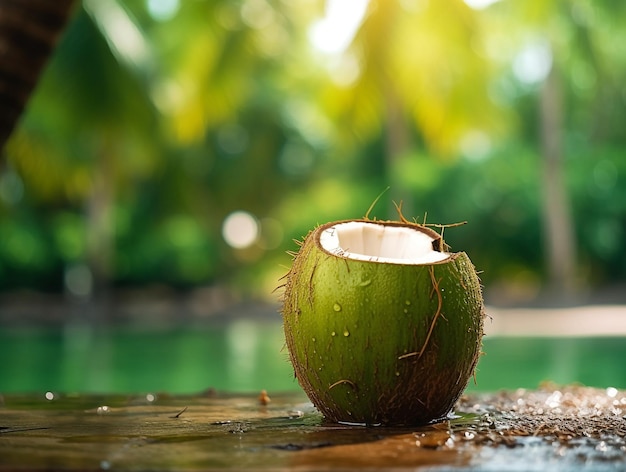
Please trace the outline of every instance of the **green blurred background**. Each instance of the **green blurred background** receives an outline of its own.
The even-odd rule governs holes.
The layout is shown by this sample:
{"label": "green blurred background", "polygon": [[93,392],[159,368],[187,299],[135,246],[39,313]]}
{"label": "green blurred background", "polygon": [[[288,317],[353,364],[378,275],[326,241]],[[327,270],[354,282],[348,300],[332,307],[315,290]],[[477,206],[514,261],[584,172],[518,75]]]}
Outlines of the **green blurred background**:
{"label": "green blurred background", "polygon": [[[619,2],[501,0],[488,6],[457,0],[338,1],[224,0],[87,0],[79,4],[30,101],[26,113],[5,150],[0,179],[0,286],[5,292],[21,289],[86,295],[104,287],[120,289],[161,285],[185,289],[218,285],[266,299],[291,260],[284,253],[317,224],[334,219],[361,217],[383,189],[390,188],[369,216],[395,218],[392,201],[403,201],[405,216],[434,223],[469,222],[444,234],[454,250],[466,250],[480,270],[487,292],[531,299],[548,287],[560,290],[606,286],[626,279],[625,225],[626,5]],[[551,250],[550,231],[557,233],[557,248]]]}
{"label": "green blurred background", "polygon": [[252,301],[276,305],[279,295],[273,291],[292,260],[286,253],[317,224],[337,219],[363,217],[377,197],[387,189],[369,215],[381,219],[398,217],[392,202],[402,202],[404,216],[428,223],[468,223],[444,231],[451,249],[466,251],[480,271],[488,303],[501,306],[625,301],[626,251],[623,242],[626,225],[626,3],[609,0],[465,0],[85,0],[75,5],[72,17],[3,153],[0,169],[0,306],[5,318],[20,319],[20,304],[40,303],[36,319],[68,316],[67,303],[76,308],[75,318],[85,317],[86,305],[119,304],[97,312],[105,321],[123,308],[150,324],[170,310],[159,302],[174,299],[177,314],[226,312],[231,304]]}

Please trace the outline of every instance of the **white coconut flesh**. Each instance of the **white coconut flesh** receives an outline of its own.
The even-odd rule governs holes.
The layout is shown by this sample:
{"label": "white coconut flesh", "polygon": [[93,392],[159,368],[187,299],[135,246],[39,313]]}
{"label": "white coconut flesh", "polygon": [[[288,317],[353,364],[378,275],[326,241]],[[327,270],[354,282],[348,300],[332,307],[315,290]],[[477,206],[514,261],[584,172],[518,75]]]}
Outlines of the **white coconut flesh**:
{"label": "white coconut flesh", "polygon": [[450,257],[449,253],[437,251],[433,247],[434,238],[427,234],[409,226],[401,226],[387,225],[357,221],[351,221],[337,224],[327,228],[320,234],[320,246],[329,253],[352,259],[384,263],[418,265],[440,262]]}

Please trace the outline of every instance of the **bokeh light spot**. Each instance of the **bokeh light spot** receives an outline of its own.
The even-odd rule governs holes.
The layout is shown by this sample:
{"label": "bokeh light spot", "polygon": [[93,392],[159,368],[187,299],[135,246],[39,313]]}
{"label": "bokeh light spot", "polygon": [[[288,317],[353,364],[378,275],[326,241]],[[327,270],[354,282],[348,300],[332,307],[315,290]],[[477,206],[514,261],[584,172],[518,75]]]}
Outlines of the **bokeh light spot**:
{"label": "bokeh light spot", "polygon": [[606,194],[611,192],[616,186],[618,178],[618,170],[614,163],[607,159],[604,159],[597,162],[593,169],[592,176],[596,188]]}
{"label": "bokeh light spot", "polygon": [[91,271],[87,265],[83,264],[77,264],[67,268],[64,275],[64,281],[67,291],[74,296],[79,297],[87,297],[92,293],[93,285],[93,277]]}
{"label": "bokeh light spot", "polygon": [[150,15],[154,20],[161,21],[166,21],[172,19],[177,13],[180,7],[180,0],[146,0],[146,7]]}
{"label": "bokeh light spot", "polygon": [[311,149],[303,143],[291,141],[286,143],[279,156],[279,168],[286,174],[292,176],[303,176],[309,173],[313,166],[315,161],[315,157]]}
{"label": "bokeh light spot", "polygon": [[238,249],[243,249],[248,247],[255,243],[259,235],[259,226],[255,217],[249,213],[244,211],[236,211],[229,214],[224,220],[222,228],[222,234],[225,241],[229,246]]}
{"label": "bokeh light spot", "polygon": [[15,205],[22,199],[24,192],[23,183],[18,174],[12,171],[7,171],[0,176],[0,199],[8,205]]}
{"label": "bokeh light spot", "polygon": [[491,149],[491,141],[489,136],[485,132],[478,130],[471,130],[463,136],[460,142],[461,153],[469,160],[474,161],[479,161],[487,158]]}
{"label": "bokeh light spot", "polygon": [[279,247],[283,240],[284,232],[283,226],[278,220],[271,218],[263,218],[261,221],[260,244],[262,248],[270,250]]}
{"label": "bokeh light spot", "polygon": [[230,155],[234,155],[242,153],[247,147],[249,139],[247,130],[241,126],[236,124],[229,125],[226,125],[219,129],[217,136],[217,143],[221,150]]}
{"label": "bokeh light spot", "polygon": [[468,5],[470,8],[478,10],[486,8],[493,4],[498,2],[500,0],[464,0],[464,3]]}
{"label": "bokeh light spot", "polygon": [[272,25],[275,21],[273,8],[266,0],[248,0],[241,6],[241,16],[245,24],[256,29],[263,29]]}
{"label": "bokeh light spot", "polygon": [[545,79],[550,71],[552,66],[552,52],[549,45],[544,41],[539,41],[528,45],[521,50],[515,58],[513,62],[513,71],[518,80],[524,83],[529,84],[539,83]]}
{"label": "bokeh light spot", "polygon": [[349,45],[352,41],[365,16],[369,1],[367,0],[354,0],[347,2],[344,0],[328,0],[326,6],[326,12],[324,17],[313,24],[309,32],[309,38],[313,46],[319,51],[330,54],[337,54],[343,52]]}

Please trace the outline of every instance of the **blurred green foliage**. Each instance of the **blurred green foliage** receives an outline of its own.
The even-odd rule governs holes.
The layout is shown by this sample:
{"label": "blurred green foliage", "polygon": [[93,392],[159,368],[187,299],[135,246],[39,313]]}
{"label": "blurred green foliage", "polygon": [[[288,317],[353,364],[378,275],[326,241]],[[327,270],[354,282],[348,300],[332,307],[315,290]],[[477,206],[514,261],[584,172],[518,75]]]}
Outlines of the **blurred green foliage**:
{"label": "blurred green foliage", "polygon": [[[539,91],[545,67],[558,67],[563,77],[565,168],[578,245],[580,277],[594,285],[625,280],[626,182],[625,141],[626,17],[620,2],[540,1],[503,0],[483,9],[473,9],[460,0],[446,2],[373,0],[349,47],[333,54],[314,48],[309,33],[324,14],[323,0],[213,0],[193,1],[90,0],[80,4],[7,148],[0,176],[0,288],[62,291],[71,267],[87,266],[96,280],[117,287],[162,284],[183,288],[225,283],[254,295],[268,296],[290,261],[284,253],[317,224],[335,219],[361,217],[384,188],[390,187],[369,217],[394,218],[392,200],[404,200],[405,216],[432,223],[469,222],[464,226],[446,229],[445,238],[454,250],[468,251],[487,285],[505,282],[539,288],[545,275],[541,220],[541,157],[538,131]],[[239,249],[226,243],[222,231],[225,218],[234,211],[249,212],[259,229],[253,243]]]}

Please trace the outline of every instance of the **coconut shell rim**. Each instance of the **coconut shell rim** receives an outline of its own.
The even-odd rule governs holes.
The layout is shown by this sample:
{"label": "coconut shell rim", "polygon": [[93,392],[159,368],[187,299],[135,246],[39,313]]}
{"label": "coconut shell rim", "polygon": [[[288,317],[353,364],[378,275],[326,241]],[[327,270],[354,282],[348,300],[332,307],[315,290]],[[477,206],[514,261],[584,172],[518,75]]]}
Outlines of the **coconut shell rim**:
{"label": "coconut shell rim", "polygon": [[442,235],[425,225],[406,221],[388,220],[373,220],[365,218],[359,218],[355,219],[346,219],[328,222],[317,226],[313,231],[312,237],[315,245],[325,254],[339,258],[354,261],[364,262],[376,264],[391,264],[403,266],[420,266],[439,265],[446,264],[457,258],[462,252],[447,252],[448,257],[440,261],[420,263],[413,263],[391,262],[374,260],[364,261],[348,257],[341,253],[335,253],[328,250],[322,246],[320,239],[322,234],[327,228],[338,225],[349,223],[359,223],[408,228],[421,232],[433,238],[432,244],[434,251],[445,252],[437,249],[446,246]]}

